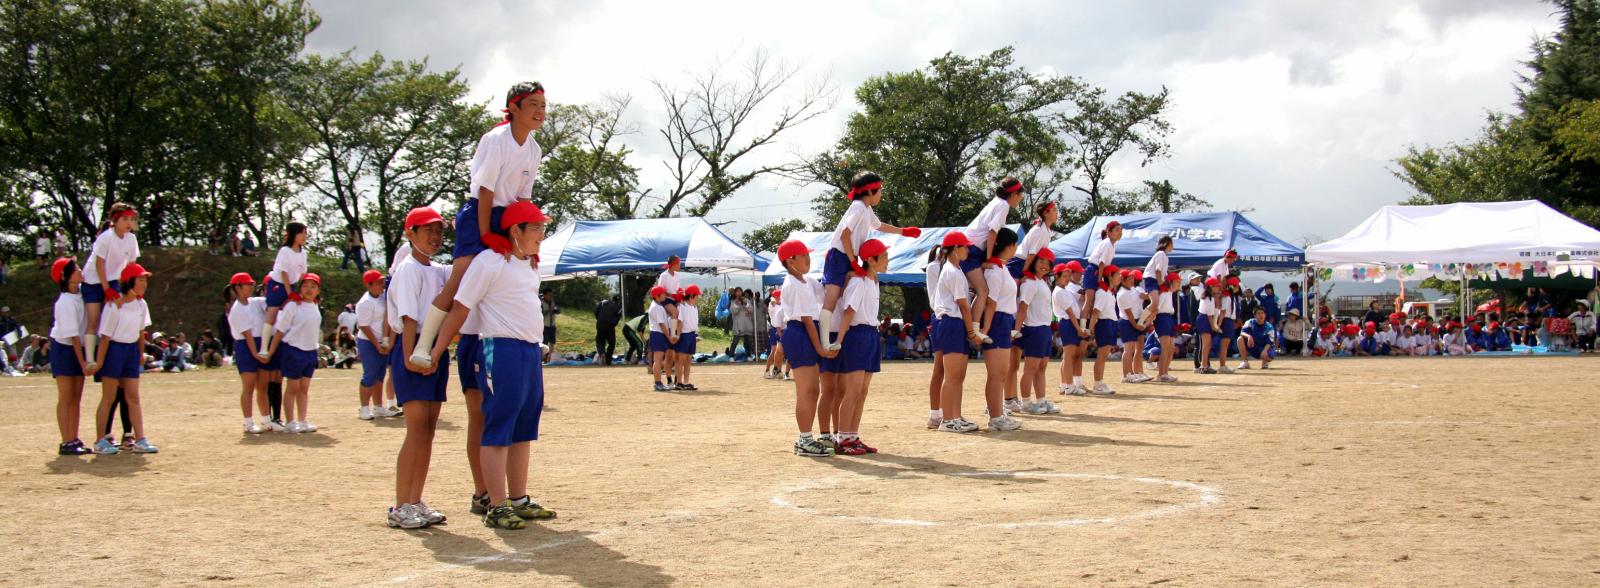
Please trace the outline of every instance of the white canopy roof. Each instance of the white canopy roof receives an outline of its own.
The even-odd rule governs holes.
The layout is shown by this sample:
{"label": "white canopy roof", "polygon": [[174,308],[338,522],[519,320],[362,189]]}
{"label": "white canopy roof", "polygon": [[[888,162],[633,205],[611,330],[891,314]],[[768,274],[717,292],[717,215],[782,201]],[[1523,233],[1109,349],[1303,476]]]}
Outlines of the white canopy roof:
{"label": "white canopy roof", "polygon": [[1600,232],[1560,213],[1537,200],[1510,202],[1492,202],[1421,206],[1385,206],[1344,236],[1306,248],[1306,261],[1312,265],[1361,264],[1442,264],[1553,261],[1569,255],[1572,261],[1600,261]]}

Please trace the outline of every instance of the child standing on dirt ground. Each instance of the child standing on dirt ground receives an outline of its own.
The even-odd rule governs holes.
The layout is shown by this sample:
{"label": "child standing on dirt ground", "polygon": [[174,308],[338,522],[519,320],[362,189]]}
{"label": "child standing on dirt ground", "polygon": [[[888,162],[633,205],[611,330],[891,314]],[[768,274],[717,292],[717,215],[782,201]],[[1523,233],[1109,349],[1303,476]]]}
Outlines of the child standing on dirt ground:
{"label": "child standing on dirt ground", "polygon": [[388,367],[388,356],[391,350],[391,342],[385,331],[386,316],[385,279],[382,273],[376,270],[367,270],[363,275],[363,282],[366,292],[355,305],[357,355],[363,370],[359,384],[359,404],[358,417],[362,420],[369,420],[388,415],[384,401],[385,373]]}
{"label": "child standing on dirt ground", "polygon": [[799,435],[792,447],[796,455],[812,457],[825,457],[833,455],[833,451],[823,445],[813,435],[812,430],[816,420],[820,398],[818,365],[820,358],[833,358],[838,352],[826,347],[822,340],[816,318],[821,312],[821,291],[820,284],[805,277],[810,268],[810,249],[801,241],[789,240],[778,245],[777,254],[787,273],[782,288],[788,322],[783,330],[785,358],[792,370],[796,387],[796,405],[795,414]]}
{"label": "child standing on dirt ground", "polygon": [[[1019,290],[1018,313],[1021,333],[1020,344],[1015,346],[1021,350],[1023,363],[1019,385],[1022,402],[1022,411],[1032,415],[1055,414],[1060,412],[1046,397],[1045,372],[1052,354],[1052,333],[1050,325],[1052,314],[1052,298],[1047,282],[1051,277],[1053,254],[1048,248],[1043,248],[1028,258],[1032,266],[1023,272],[1023,279]],[[1033,393],[1033,401],[1028,401],[1030,389]]]}
{"label": "child standing on dirt ground", "polygon": [[651,374],[654,380],[653,390],[658,392],[670,390],[662,380],[668,369],[668,359],[671,347],[675,342],[670,331],[673,320],[669,314],[666,302],[670,299],[665,287],[657,285],[651,288],[649,292],[652,302],[647,311],[649,326],[648,349]]}
{"label": "child standing on dirt ground", "polygon": [[1117,338],[1117,308],[1116,293],[1122,278],[1122,272],[1116,266],[1107,264],[1099,269],[1100,277],[1096,280],[1101,290],[1095,297],[1093,310],[1089,317],[1094,327],[1094,344],[1096,348],[1096,356],[1094,368],[1094,386],[1090,392],[1099,395],[1111,395],[1115,392],[1103,382],[1106,362],[1115,349]]}
{"label": "child standing on dirt ground", "polygon": [[[298,222],[291,222],[286,225],[284,246],[279,249],[272,269],[265,281],[265,299],[267,307],[265,323],[262,332],[263,343],[273,341],[279,311],[290,301],[290,294],[295,292],[301,279],[308,270],[307,254],[304,247],[308,237],[306,225]],[[269,358],[266,350],[261,350],[258,359],[265,362]]]}
{"label": "child standing on dirt ground", "polygon": [[839,379],[843,389],[843,398],[838,412],[837,453],[848,455],[859,455],[879,452],[876,448],[866,444],[860,439],[860,424],[873,373],[880,372],[880,363],[882,338],[878,332],[877,319],[880,306],[880,288],[877,275],[888,266],[887,247],[878,239],[868,239],[857,248],[861,267],[847,285],[840,300],[840,325],[845,327],[839,359]]}
{"label": "child standing on dirt ground", "polygon": [[92,372],[94,367],[85,354],[82,341],[87,323],[81,291],[83,275],[72,258],[59,258],[51,264],[51,279],[58,285],[59,295],[54,307],[53,323],[50,335],[50,369],[58,390],[56,418],[62,441],[58,449],[58,455],[83,455],[93,452],[79,439],[80,409],[86,372]]}
{"label": "child standing on dirt ground", "polygon": [[941,246],[941,256],[947,261],[940,270],[938,284],[934,294],[933,310],[935,317],[932,329],[932,345],[936,360],[942,367],[939,408],[941,421],[937,431],[963,433],[978,431],[978,425],[964,418],[961,411],[964,379],[966,375],[969,349],[983,342],[979,324],[978,312],[969,298],[968,280],[962,269],[967,257],[974,249],[970,240],[962,232],[953,231],[944,235]]}
{"label": "child standing on dirt ground", "polygon": [[1017,234],[1010,229],[1002,227],[994,236],[991,242],[994,257],[984,264],[983,272],[986,283],[985,297],[977,299],[981,324],[980,332],[985,335],[980,347],[986,371],[985,394],[990,431],[1007,431],[1021,429],[1021,423],[1008,415],[1012,411],[1021,409],[1020,401],[1015,399],[1007,403],[1005,396],[1009,374],[1009,362],[1013,340],[1020,333],[1015,333],[1017,304],[1017,285],[1003,262],[1013,254],[1017,243]]}
{"label": "child standing on dirt ground", "polygon": [[681,326],[681,332],[674,347],[676,359],[676,390],[695,390],[699,389],[689,382],[690,372],[695,354],[698,334],[698,302],[702,293],[699,287],[691,284],[683,291],[684,303],[679,309],[679,322]]}
{"label": "child standing on dirt ground", "polygon": [[1063,343],[1063,355],[1059,378],[1059,390],[1060,394],[1081,395],[1087,392],[1082,382],[1083,364],[1087,340],[1092,333],[1086,329],[1080,314],[1082,307],[1082,288],[1081,281],[1084,268],[1076,259],[1053,267],[1056,287],[1052,293],[1052,304],[1058,320],[1057,329]]}
{"label": "child standing on dirt ground", "polygon": [[[264,298],[252,297],[255,281],[247,272],[233,274],[229,282],[229,292],[233,299],[228,311],[228,321],[231,334],[234,340],[234,360],[241,382],[240,406],[244,422],[244,433],[259,434],[272,428],[272,423],[267,389],[269,376],[265,366],[258,359],[259,351],[267,347],[258,336],[264,324],[266,307]],[[259,409],[260,423],[253,416],[255,409]]]}
{"label": "child standing on dirt ground", "polygon": [[507,244],[494,246],[492,254],[478,256],[463,277],[431,355],[436,365],[444,355],[448,342],[468,319],[477,321],[478,342],[475,346],[476,381],[472,387],[482,391],[480,455],[481,475],[487,493],[484,526],[497,529],[522,529],[528,521],[555,519],[556,513],[530,500],[527,489],[531,441],[537,440],[544,401],[544,384],[542,380],[541,346],[544,329],[539,293],[540,277],[534,264],[548,219],[536,205],[521,200],[507,206],[498,225],[507,234]]}
{"label": "child standing on dirt ground", "polygon": [[391,276],[386,313],[390,328],[400,335],[400,343],[392,349],[390,357],[390,377],[394,383],[397,398],[405,412],[406,435],[397,459],[395,504],[387,511],[387,523],[394,528],[414,529],[445,522],[446,517],[422,501],[440,409],[445,401],[449,372],[448,364],[419,365],[409,360],[417,349],[420,321],[431,302],[444,287],[451,269],[432,264],[431,257],[442,245],[444,222],[440,214],[429,207],[418,207],[407,213],[404,226],[405,236],[409,244],[408,254],[390,268]]}
{"label": "child standing on dirt ground", "polygon": [[96,237],[90,254],[86,262],[81,288],[87,321],[84,342],[86,357],[93,363],[99,356],[98,340],[102,306],[106,301],[115,302],[126,289],[118,280],[125,266],[139,259],[140,251],[137,239],[133,232],[136,226],[137,214],[129,204],[119,202],[113,204],[110,209],[108,227],[103,226]]}
{"label": "child standing on dirt ground", "polygon": [[784,317],[784,309],[781,304],[781,290],[776,290],[771,293],[768,305],[768,318],[769,322],[768,341],[769,352],[764,371],[764,379],[783,379],[787,364],[784,361],[780,333],[786,321]]}
{"label": "child standing on dirt ground", "polygon": [[319,310],[321,279],[316,273],[305,273],[301,280],[299,291],[293,294],[280,313],[282,327],[270,344],[271,353],[281,353],[281,372],[288,385],[285,406],[288,420],[287,429],[289,433],[310,433],[319,430],[308,418],[309,390],[318,362],[317,354],[322,316]]}
{"label": "child standing on dirt ground", "polygon": [[[98,333],[108,341],[99,350],[95,363],[102,383],[102,398],[97,411],[97,423],[109,423],[112,406],[120,393],[124,396],[136,439],[131,448],[134,453],[158,453],[157,447],[147,439],[144,425],[139,385],[142,369],[144,329],[151,324],[147,302],[143,299],[148,287],[150,273],[137,263],[128,263],[118,278],[124,294],[105,309]],[[95,444],[95,453],[114,454],[119,452],[108,430]]]}

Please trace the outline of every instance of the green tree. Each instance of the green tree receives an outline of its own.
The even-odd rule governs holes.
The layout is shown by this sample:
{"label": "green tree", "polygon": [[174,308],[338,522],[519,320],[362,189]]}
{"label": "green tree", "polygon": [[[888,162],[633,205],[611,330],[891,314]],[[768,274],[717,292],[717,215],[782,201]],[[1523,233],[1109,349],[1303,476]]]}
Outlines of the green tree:
{"label": "green tree", "polygon": [[1209,210],[1211,206],[1210,202],[1193,194],[1179,191],[1168,180],[1156,181],[1147,180],[1143,182],[1146,206],[1151,211],[1164,213],[1193,212]]}
{"label": "green tree", "polygon": [[793,218],[774,222],[760,227],[745,234],[742,239],[743,245],[753,251],[760,252],[775,251],[778,245],[788,238],[789,234],[796,231],[806,231],[807,227],[803,220]]}
{"label": "green tree", "polygon": [[635,217],[647,190],[640,191],[638,169],[627,161],[633,150],[623,143],[624,138],[637,132],[637,127],[624,122],[623,117],[632,98],[620,94],[595,105],[558,105],[552,108],[544,127],[536,135],[546,155],[535,190],[535,200],[548,208],[555,225],[566,217],[586,219],[626,219]]}
{"label": "green tree", "polygon": [[1102,190],[1113,160],[1117,154],[1131,148],[1139,153],[1141,167],[1155,160],[1169,156],[1170,152],[1166,137],[1174,129],[1165,117],[1170,104],[1168,91],[1164,86],[1159,93],[1149,94],[1129,91],[1113,101],[1106,101],[1104,89],[1094,88],[1079,94],[1075,100],[1076,113],[1057,115],[1056,122],[1071,147],[1070,158],[1087,182],[1087,186],[1072,186],[1089,197],[1089,211],[1093,214],[1102,213]]}

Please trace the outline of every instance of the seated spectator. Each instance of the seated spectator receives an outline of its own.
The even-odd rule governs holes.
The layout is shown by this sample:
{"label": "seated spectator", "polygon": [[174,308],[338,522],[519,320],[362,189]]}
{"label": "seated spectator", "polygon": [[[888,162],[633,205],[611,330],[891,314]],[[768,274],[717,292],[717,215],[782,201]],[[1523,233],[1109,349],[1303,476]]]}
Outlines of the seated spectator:
{"label": "seated spectator", "polygon": [[1283,322],[1282,333],[1282,345],[1286,355],[1301,355],[1304,349],[1307,338],[1310,333],[1310,326],[1308,321],[1301,317],[1298,309],[1291,308],[1287,312]]}
{"label": "seated spectator", "polygon": [[1580,300],[1575,302],[1576,310],[1567,316],[1567,320],[1572,323],[1574,345],[1579,351],[1593,352],[1597,334],[1597,324],[1595,315],[1590,311],[1587,301]]}
{"label": "seated spectator", "polygon": [[931,344],[927,330],[922,330],[917,333],[917,337],[913,349],[919,358],[927,358],[932,356],[931,349]]}
{"label": "seated spectator", "polygon": [[193,363],[209,368],[221,367],[223,361],[223,347],[210,330],[202,331],[198,348],[193,359]]}
{"label": "seated spectator", "polygon": [[186,355],[180,347],[176,337],[171,337],[163,341],[165,344],[161,350],[161,370],[165,372],[180,372],[187,371],[189,368]]}
{"label": "seated spectator", "polygon": [[235,257],[241,256],[243,250],[241,240],[237,231],[233,231],[227,242],[227,250],[230,256]]}
{"label": "seated spectator", "polygon": [[337,369],[347,369],[353,366],[357,360],[356,345],[355,339],[348,329],[340,327],[337,332],[329,336],[328,346],[330,350],[330,356],[329,365]]}
{"label": "seated spectator", "polygon": [[246,233],[241,242],[241,255],[253,257],[259,255],[256,244],[248,233]]}
{"label": "seated spectator", "polygon": [[24,350],[20,362],[21,370],[30,373],[45,372],[49,370],[49,338],[31,335],[29,343]]}

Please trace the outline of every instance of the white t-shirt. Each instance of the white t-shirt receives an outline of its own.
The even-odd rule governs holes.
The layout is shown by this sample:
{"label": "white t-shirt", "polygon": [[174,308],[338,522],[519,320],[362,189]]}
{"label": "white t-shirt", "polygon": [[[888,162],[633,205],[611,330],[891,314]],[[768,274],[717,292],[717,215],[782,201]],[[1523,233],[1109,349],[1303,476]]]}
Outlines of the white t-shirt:
{"label": "white t-shirt", "polygon": [[851,250],[859,254],[859,248],[881,224],[872,207],[859,200],[855,200],[850,205],[833,232],[830,244],[831,248],[844,252],[843,239],[843,231],[848,228],[851,233]]}
{"label": "white t-shirt", "polygon": [[49,238],[45,236],[39,236],[36,241],[36,254],[41,256],[46,255],[50,252],[51,243]]}
{"label": "white t-shirt", "polygon": [[1397,347],[1409,351],[1413,344],[1413,339],[1411,336],[1399,335],[1394,338],[1393,344]]}
{"label": "white t-shirt", "polygon": [[303,351],[316,351],[318,347],[322,315],[316,304],[305,302],[291,302],[284,306],[276,323],[282,333],[282,343]]}
{"label": "white t-shirt", "polygon": [[1219,313],[1217,303],[1219,299],[1208,297],[1202,297],[1199,302],[1198,309],[1199,314],[1206,316],[1217,316]]}
{"label": "white t-shirt", "polygon": [[1087,262],[1101,268],[1113,262],[1115,255],[1115,244],[1108,238],[1101,238],[1091,252]]}
{"label": "white t-shirt", "polygon": [[1004,227],[1006,217],[1009,211],[1010,207],[1005,199],[993,198],[967,226],[963,229],[963,233],[968,237],[972,244],[981,250],[986,248],[990,232],[997,232]]}
{"label": "white t-shirt", "polygon": [[1238,319],[1237,315],[1238,311],[1237,306],[1234,301],[1234,297],[1230,295],[1223,295],[1216,298],[1216,306],[1223,319]]}
{"label": "white t-shirt", "polygon": [[451,271],[449,266],[434,264],[422,264],[413,256],[407,256],[399,261],[390,271],[390,283],[387,295],[386,319],[394,333],[403,334],[403,319],[408,317],[420,324],[427,308],[443,288]]}
{"label": "white t-shirt", "polygon": [[1176,291],[1162,291],[1158,290],[1157,293],[1158,314],[1175,314],[1175,304],[1174,300],[1177,295]]}
{"label": "white t-shirt", "polygon": [[[118,280],[123,269],[141,255],[136,236],[131,231],[121,237],[117,237],[115,229],[107,229],[95,239],[90,257],[83,268],[84,276],[84,283],[99,285],[105,282]],[[97,274],[95,257],[105,260],[105,268],[108,278],[104,280]]]}
{"label": "white t-shirt", "polygon": [[490,254],[474,261],[464,274],[454,300],[470,309],[470,314],[479,317],[478,333],[481,338],[510,338],[532,343],[541,343],[544,325],[539,294],[540,277],[529,261]]}
{"label": "white t-shirt", "polygon": [[336,316],[336,323],[339,327],[343,327],[353,335],[357,332],[358,320],[356,313],[352,310],[343,310]]}
{"label": "white t-shirt", "polygon": [[1207,272],[1207,277],[1215,277],[1221,280],[1226,280],[1230,271],[1230,267],[1224,258],[1216,261]]}
{"label": "white t-shirt", "polygon": [[281,276],[286,273],[288,281],[285,286],[298,283],[307,271],[307,254],[305,250],[296,251],[289,247],[281,247],[278,251],[269,277],[275,281],[279,281]]}
{"label": "white t-shirt", "polygon": [[669,298],[679,290],[679,280],[676,274],[669,271],[663,271],[658,277],[655,285],[663,287],[666,291],[666,293]]}
{"label": "white t-shirt", "polygon": [[1028,256],[1035,254],[1048,245],[1052,232],[1042,224],[1034,226],[1027,230],[1013,257],[1026,260]]}
{"label": "white t-shirt", "polygon": [[383,326],[386,319],[387,305],[385,294],[375,298],[368,292],[357,302],[355,314],[356,321],[355,335],[356,339],[372,342],[366,335],[363,327],[370,328],[377,337],[383,337]]}
{"label": "white t-shirt", "polygon": [[784,308],[777,300],[771,300],[768,305],[768,311],[769,325],[775,328],[781,328],[786,324],[786,320],[784,316]]}
{"label": "white t-shirt", "polygon": [[506,207],[518,200],[531,200],[533,186],[538,174],[543,152],[530,132],[522,145],[517,145],[510,124],[495,126],[482,136],[474,154],[470,169],[470,184],[468,198],[476,200],[480,188],[486,188],[494,193],[492,207]]}
{"label": "white t-shirt", "polygon": [[692,304],[684,303],[679,305],[679,311],[680,333],[697,333],[698,329],[698,308]]}
{"label": "white t-shirt", "polygon": [[939,263],[937,259],[930,260],[926,263],[925,272],[926,277],[925,288],[928,297],[930,308],[936,308],[935,299],[935,292],[938,287],[943,264]]}
{"label": "white t-shirt", "polygon": [[1139,290],[1134,288],[1120,288],[1116,296],[1118,309],[1116,317],[1120,320],[1127,320],[1130,312],[1133,316],[1136,321],[1142,314],[1143,310],[1142,301],[1142,297]]}
{"label": "white t-shirt", "polygon": [[1168,257],[1166,252],[1157,250],[1153,255],[1143,270],[1143,276],[1147,278],[1153,278],[1157,280],[1158,284],[1164,281],[1168,270]]}
{"label": "white t-shirt", "polygon": [[853,309],[853,314],[850,326],[866,325],[871,326],[876,325],[880,307],[881,293],[879,283],[874,279],[853,279],[848,282],[840,300],[841,304],[837,307],[836,314],[841,313],[846,309]]}
{"label": "white t-shirt", "polygon": [[50,335],[52,339],[64,345],[71,345],[71,339],[82,337],[85,333],[87,324],[85,307],[81,295],[68,292],[64,292],[59,295],[54,307],[54,320]]}
{"label": "white t-shirt", "polygon": [[786,274],[781,288],[783,304],[786,308],[786,313],[788,320],[796,321],[801,320],[811,320],[819,318],[822,308],[817,290],[821,283],[811,280],[807,280],[802,277],[798,278],[792,274]]}
{"label": "white t-shirt", "polygon": [[648,322],[648,331],[655,333],[665,333],[662,326],[670,323],[671,319],[663,305],[656,303],[653,300],[647,310]]}
{"label": "white t-shirt", "polygon": [[1079,320],[1082,303],[1082,286],[1075,282],[1063,287],[1055,288],[1052,294],[1054,312],[1057,317],[1075,322]]}
{"label": "white t-shirt", "polygon": [[139,343],[142,330],[152,324],[146,301],[141,298],[120,305],[116,303],[107,303],[102,312],[99,334],[118,343]]}
{"label": "white t-shirt", "polygon": [[1117,313],[1117,298],[1116,293],[1102,289],[1095,295],[1094,307],[1097,312],[1096,321],[1103,320],[1117,320],[1119,317]]}
{"label": "white t-shirt", "polygon": [[947,261],[947,266],[941,269],[937,288],[935,288],[933,309],[936,315],[960,320],[962,316],[958,301],[967,300],[969,293],[969,286],[966,278],[958,267],[950,266]]}
{"label": "white t-shirt", "polygon": [[1051,306],[1052,298],[1050,291],[1042,279],[1025,279],[1020,286],[1019,295],[1020,299],[1028,305],[1027,311],[1022,318],[1022,326],[1034,327],[1039,326],[1046,326],[1050,323],[1053,311]]}
{"label": "white t-shirt", "polygon": [[264,297],[253,297],[248,299],[248,303],[242,304],[236,301],[231,305],[228,314],[230,330],[234,340],[244,340],[248,332],[251,338],[259,337],[263,330],[266,314],[266,305]]}
{"label": "white t-shirt", "polygon": [[1003,266],[984,269],[984,276],[987,287],[987,295],[990,300],[994,301],[997,312],[1015,315],[1017,308],[1017,285],[1007,269]]}

